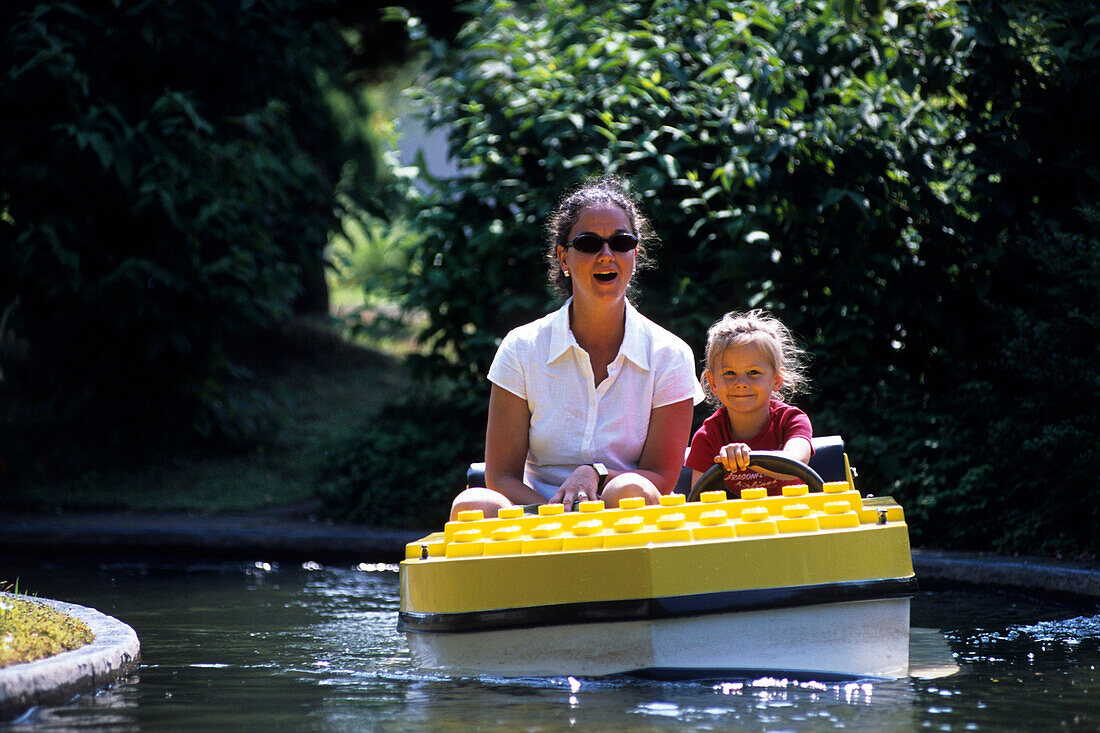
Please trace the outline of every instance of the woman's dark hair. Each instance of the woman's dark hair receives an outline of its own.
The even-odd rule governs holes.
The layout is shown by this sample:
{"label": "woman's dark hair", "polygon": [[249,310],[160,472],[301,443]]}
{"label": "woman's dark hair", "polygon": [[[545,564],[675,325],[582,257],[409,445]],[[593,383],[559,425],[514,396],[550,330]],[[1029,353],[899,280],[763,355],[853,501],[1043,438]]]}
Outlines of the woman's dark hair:
{"label": "woman's dark hair", "polygon": [[635,271],[652,266],[648,254],[650,245],[655,245],[657,241],[646,216],[640,211],[640,206],[630,192],[624,179],[611,174],[587,179],[573,190],[565,194],[547,221],[547,245],[545,254],[548,267],[548,280],[555,290],[564,297],[572,296],[572,281],[562,271],[556,252],[558,247],[566,244],[569,233],[583,210],[592,206],[611,204],[624,211],[631,223],[632,233],[640,239],[636,250]]}

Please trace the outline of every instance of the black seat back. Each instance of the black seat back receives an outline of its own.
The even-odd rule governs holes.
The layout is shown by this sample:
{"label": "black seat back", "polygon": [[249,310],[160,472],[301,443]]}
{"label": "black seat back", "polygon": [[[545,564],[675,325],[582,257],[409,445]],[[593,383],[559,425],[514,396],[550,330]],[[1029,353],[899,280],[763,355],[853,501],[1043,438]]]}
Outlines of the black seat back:
{"label": "black seat back", "polygon": [[812,440],[814,452],[808,463],[822,478],[826,482],[848,481],[848,477],[843,438],[839,435],[816,436]]}

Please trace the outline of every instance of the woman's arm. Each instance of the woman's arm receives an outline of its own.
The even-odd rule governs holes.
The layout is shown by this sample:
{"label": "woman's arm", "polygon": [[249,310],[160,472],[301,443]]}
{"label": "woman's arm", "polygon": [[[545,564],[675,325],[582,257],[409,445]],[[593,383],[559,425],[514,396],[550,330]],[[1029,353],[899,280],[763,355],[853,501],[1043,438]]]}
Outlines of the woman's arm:
{"label": "woman's arm", "polygon": [[531,415],[526,400],[495,384],[491,388],[486,436],[485,459],[486,463],[485,478],[487,487],[503,495],[515,504],[543,503],[543,497],[522,481],[527,453]]}
{"label": "woman's arm", "polygon": [[647,437],[639,461],[637,473],[649,479],[662,495],[672,491],[680,474],[690,433],[693,410],[693,403],[691,399],[652,409]]}

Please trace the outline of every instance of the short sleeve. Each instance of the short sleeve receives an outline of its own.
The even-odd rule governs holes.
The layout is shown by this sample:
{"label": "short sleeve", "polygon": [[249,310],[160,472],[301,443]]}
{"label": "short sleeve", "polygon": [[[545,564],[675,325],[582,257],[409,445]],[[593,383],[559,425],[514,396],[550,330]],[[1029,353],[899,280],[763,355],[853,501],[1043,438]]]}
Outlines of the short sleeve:
{"label": "short sleeve", "polygon": [[680,342],[668,346],[663,350],[661,364],[655,380],[652,407],[657,408],[691,399],[693,404],[699,404],[705,397],[694,370],[694,358],[691,350],[686,343]]}
{"label": "short sleeve", "polygon": [[783,423],[781,427],[781,433],[782,443],[784,446],[788,440],[795,438],[803,438],[811,442],[811,451],[813,432],[810,420],[806,413],[797,408],[789,407],[783,417]]}
{"label": "short sleeve", "polygon": [[514,330],[503,339],[495,355],[488,372],[489,381],[526,400],[528,396],[526,377],[523,367],[522,341]]}

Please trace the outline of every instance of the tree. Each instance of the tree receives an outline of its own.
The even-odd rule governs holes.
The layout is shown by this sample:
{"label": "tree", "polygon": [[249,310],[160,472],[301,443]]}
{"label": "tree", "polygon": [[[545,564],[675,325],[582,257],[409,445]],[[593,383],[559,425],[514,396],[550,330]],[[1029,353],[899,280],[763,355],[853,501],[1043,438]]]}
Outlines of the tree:
{"label": "tree", "polygon": [[[366,517],[406,490],[376,466],[364,482],[350,463],[384,434],[394,465],[431,452],[443,435],[457,464],[480,456],[486,370],[502,334],[552,306],[543,282],[541,225],[561,191],[588,175],[611,171],[630,176],[663,240],[656,269],[641,274],[641,310],[686,339],[701,357],[704,329],[726,310],[760,306],[774,310],[813,351],[816,392],[804,403],[819,433],[843,433],[868,490],[893,492],[908,509],[915,541],[955,547],[1096,554],[1096,509],[1088,490],[1098,439],[1096,279],[1097,245],[1098,14],[1090,6],[1044,0],[968,3],[673,0],[619,4],[547,0],[538,3],[470,2],[470,18],[452,46],[434,56],[435,79],[423,91],[430,122],[448,130],[462,177],[430,182],[420,218],[426,237],[404,285],[407,306],[427,313],[425,375],[436,381],[377,421],[348,452],[349,463],[333,468],[334,496]],[[461,471],[448,465],[415,483],[439,514],[461,484]],[[432,409],[431,434],[418,434],[407,417]]]}
{"label": "tree", "polygon": [[[548,309],[551,299],[545,288],[540,227],[562,190],[588,175],[612,170],[630,176],[663,239],[656,270],[642,274],[642,310],[689,340],[699,354],[706,327],[726,310],[761,305],[773,308],[809,340],[824,367],[814,374],[834,409],[819,411],[826,430],[873,436],[889,414],[861,409],[884,384],[906,386],[917,381],[934,346],[943,308],[917,307],[887,293],[911,293],[914,299],[955,287],[955,270],[942,267],[954,242],[941,234],[953,213],[956,120],[951,117],[950,69],[962,51],[961,15],[951,5],[931,13],[922,4],[903,3],[873,28],[848,25],[827,2],[721,2],[581,3],[549,0],[536,6],[503,2],[470,3],[471,18],[452,47],[434,58],[435,79],[423,92],[430,123],[450,130],[453,151],[466,176],[433,182],[418,219],[427,237],[404,284],[407,305],[427,313],[425,372],[449,385],[429,392],[434,403],[484,404],[484,375],[502,333]],[[472,459],[480,454],[479,431],[455,431]],[[858,382],[844,372],[843,363],[859,363],[863,374]],[[383,421],[376,428],[392,434],[396,427]]]}
{"label": "tree", "polygon": [[218,0],[183,3],[109,3],[93,8],[61,3],[13,2],[0,11],[3,43],[0,61],[0,131],[6,143],[0,159],[0,300],[7,328],[0,395],[31,412],[18,418],[51,432],[68,423],[112,439],[116,447],[150,434],[238,435],[247,429],[240,404],[231,399],[225,384],[244,373],[234,349],[247,335],[279,323],[306,294],[302,284],[316,276],[329,231],[338,224],[337,190],[361,191],[372,175],[372,151],[342,137],[324,95],[342,86],[345,49],[337,26],[314,11],[327,3],[304,0],[259,0],[236,5]]}

